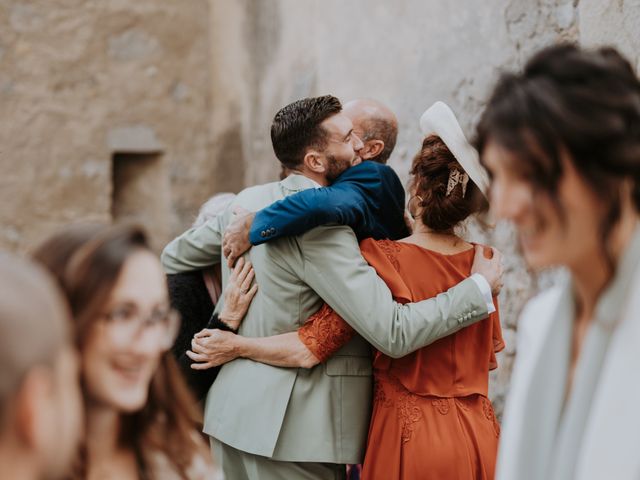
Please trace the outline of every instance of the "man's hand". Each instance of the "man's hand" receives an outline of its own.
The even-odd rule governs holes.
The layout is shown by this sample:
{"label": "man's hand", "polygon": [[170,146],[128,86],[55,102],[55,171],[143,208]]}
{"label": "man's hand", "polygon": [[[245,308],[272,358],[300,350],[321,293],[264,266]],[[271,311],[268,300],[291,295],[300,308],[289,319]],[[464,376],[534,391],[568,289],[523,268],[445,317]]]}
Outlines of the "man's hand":
{"label": "man's hand", "polygon": [[487,281],[491,287],[492,293],[495,297],[498,295],[503,285],[502,280],[503,273],[502,258],[502,254],[497,250],[493,248],[480,245],[476,245],[474,260],[470,274],[478,273],[482,275]]}
{"label": "man's hand", "polygon": [[249,240],[249,235],[252,224],[256,214],[251,212],[240,207],[235,207],[234,212],[238,217],[228,225],[224,234],[222,246],[222,251],[228,262],[228,266],[231,268],[238,257],[251,248],[251,244]]}
{"label": "man's hand", "polygon": [[253,283],[255,274],[250,262],[241,257],[237,262],[229,277],[224,293],[224,304],[219,316],[219,319],[233,329],[237,330],[247,311],[258,289],[257,283]]}
{"label": "man's hand", "polygon": [[239,356],[239,350],[236,342],[238,336],[233,333],[215,329],[204,329],[195,335],[191,343],[191,350],[186,352],[187,356],[195,362],[190,367],[195,370],[203,370],[224,364],[235,359]]}

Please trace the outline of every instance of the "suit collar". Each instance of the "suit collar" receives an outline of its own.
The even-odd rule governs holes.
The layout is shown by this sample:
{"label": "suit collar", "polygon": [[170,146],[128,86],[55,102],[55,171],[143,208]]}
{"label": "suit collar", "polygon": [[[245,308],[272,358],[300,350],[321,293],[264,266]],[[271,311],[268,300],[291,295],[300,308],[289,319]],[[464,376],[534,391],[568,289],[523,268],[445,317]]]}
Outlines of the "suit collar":
{"label": "suit collar", "polygon": [[[640,361],[640,319],[638,315],[640,308],[640,297],[637,293],[640,288],[640,228],[638,228],[622,258],[615,278],[603,297],[599,308],[613,308],[617,315],[608,317],[610,327],[615,328],[602,369],[584,437],[575,478],[594,479],[605,478],[615,472],[615,478],[636,478],[640,468],[640,462],[637,455],[637,446],[640,442],[640,416],[637,409],[640,402],[640,383],[634,380]],[[608,475],[602,476],[605,471]]]}
{"label": "suit collar", "polygon": [[311,188],[318,188],[322,187],[318,183],[303,175],[299,174],[291,174],[280,182],[280,186],[282,189],[285,196],[304,190]]}
{"label": "suit collar", "polygon": [[574,308],[571,284],[568,278],[562,278],[561,290],[559,301],[549,319],[544,324],[545,330],[540,339],[536,344],[537,349],[533,354],[530,377],[523,396],[521,438],[513,454],[518,457],[513,459],[519,466],[519,470],[528,472],[531,479],[545,478],[548,468],[563,406],[569,362],[572,322],[574,315]]}

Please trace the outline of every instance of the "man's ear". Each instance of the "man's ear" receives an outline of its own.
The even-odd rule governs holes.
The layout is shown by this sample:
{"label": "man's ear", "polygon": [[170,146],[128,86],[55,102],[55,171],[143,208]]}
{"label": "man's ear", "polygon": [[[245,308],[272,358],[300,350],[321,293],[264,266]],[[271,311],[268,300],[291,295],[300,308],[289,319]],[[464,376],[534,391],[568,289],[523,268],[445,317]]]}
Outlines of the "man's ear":
{"label": "man's ear", "polygon": [[303,163],[306,168],[312,172],[321,174],[325,173],[326,166],[323,161],[323,156],[314,149],[307,151],[303,159]]}
{"label": "man's ear", "polygon": [[385,143],[381,140],[374,139],[364,142],[364,147],[360,151],[360,155],[363,160],[367,160],[375,157],[379,155],[384,149]]}
{"label": "man's ear", "polygon": [[46,441],[46,437],[42,432],[51,424],[47,420],[48,413],[55,413],[50,411],[51,395],[53,387],[51,372],[44,367],[34,367],[28,372],[23,381],[17,396],[15,418],[18,436],[22,442],[30,448],[36,450],[42,447],[43,437]]}

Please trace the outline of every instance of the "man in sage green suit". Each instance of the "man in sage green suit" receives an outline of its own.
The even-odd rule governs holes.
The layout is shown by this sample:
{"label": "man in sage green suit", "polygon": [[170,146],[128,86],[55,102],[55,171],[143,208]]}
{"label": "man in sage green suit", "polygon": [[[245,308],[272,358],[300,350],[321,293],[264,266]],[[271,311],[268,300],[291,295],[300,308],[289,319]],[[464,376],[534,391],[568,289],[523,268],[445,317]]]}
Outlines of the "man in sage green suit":
{"label": "man in sage green suit", "polygon": [[[322,226],[297,237],[284,238],[252,248],[248,254],[253,265],[259,289],[240,328],[242,336],[264,337],[296,330],[326,302],[359,333],[325,363],[310,369],[279,368],[241,358],[224,365],[209,392],[206,403],[204,431],[210,436],[215,456],[229,479],[303,479],[344,478],[344,464],[362,462],[370,415],[372,391],[370,345],[392,357],[400,357],[486,317],[491,305],[491,288],[483,276],[468,279],[438,297],[413,304],[401,305],[394,302],[389,289],[362,257],[353,230],[344,226]],[[199,228],[190,230],[170,243],[163,253],[162,260],[168,273],[200,268],[222,262],[224,284],[230,274],[221,254],[222,236],[236,205],[254,212],[290,194],[328,184],[355,161],[362,142],[352,132],[351,121],[340,113],[341,105],[335,97],[327,96],[302,100],[286,106],[277,113],[271,130],[274,149],[281,163],[295,172],[283,181],[249,188],[241,192],[224,214]],[[492,285],[499,283],[495,260],[484,260]]]}

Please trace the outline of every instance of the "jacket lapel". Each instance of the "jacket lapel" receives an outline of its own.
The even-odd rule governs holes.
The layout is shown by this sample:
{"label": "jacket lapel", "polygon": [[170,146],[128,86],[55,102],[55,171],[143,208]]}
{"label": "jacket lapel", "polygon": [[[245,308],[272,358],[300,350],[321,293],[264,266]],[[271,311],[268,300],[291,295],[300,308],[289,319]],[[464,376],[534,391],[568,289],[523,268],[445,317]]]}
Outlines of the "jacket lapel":
{"label": "jacket lapel", "polygon": [[617,310],[616,304],[624,305],[616,318],[609,318],[611,328],[615,328],[608,351],[586,430],[580,456],[578,459],[577,478],[594,480],[602,478],[631,479],[640,478],[640,457],[639,453],[640,439],[640,383],[636,376],[640,370],[640,269],[640,231],[637,231],[628,252],[620,263],[617,277],[602,312],[603,316]]}
{"label": "jacket lapel", "polygon": [[518,350],[523,354],[513,374],[513,382],[505,413],[505,426],[501,440],[499,455],[499,479],[537,480],[545,478],[551,451],[554,442],[564,399],[569,358],[568,354],[573,314],[573,306],[570,282],[566,281],[553,295],[548,295],[523,316]]}
{"label": "jacket lapel", "polygon": [[296,174],[292,174],[287,177],[281,181],[279,183],[282,193],[284,197],[311,188],[318,188],[321,186],[314,181],[302,175]]}

